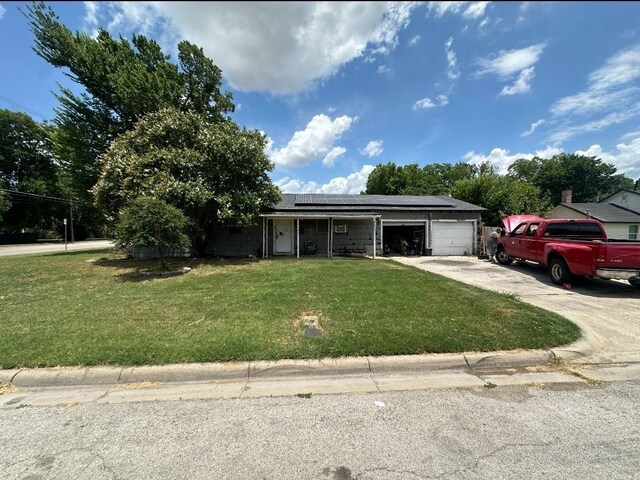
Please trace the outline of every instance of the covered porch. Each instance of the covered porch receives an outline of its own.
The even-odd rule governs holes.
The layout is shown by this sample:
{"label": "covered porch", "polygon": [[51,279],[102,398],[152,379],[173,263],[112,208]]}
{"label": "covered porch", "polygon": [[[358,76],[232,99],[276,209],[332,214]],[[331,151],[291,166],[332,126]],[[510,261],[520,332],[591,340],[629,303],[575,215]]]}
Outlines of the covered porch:
{"label": "covered porch", "polygon": [[372,213],[334,214],[304,214],[284,212],[262,214],[262,257],[294,255],[298,258],[307,255],[321,255],[330,258],[335,255],[354,254],[371,255],[374,259],[382,249],[381,226],[381,216]]}

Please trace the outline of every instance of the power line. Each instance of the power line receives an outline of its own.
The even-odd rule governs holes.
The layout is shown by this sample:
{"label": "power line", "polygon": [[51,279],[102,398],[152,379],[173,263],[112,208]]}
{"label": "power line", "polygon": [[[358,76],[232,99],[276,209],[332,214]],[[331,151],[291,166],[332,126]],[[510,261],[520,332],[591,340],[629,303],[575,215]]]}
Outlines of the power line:
{"label": "power line", "polygon": [[0,100],[2,100],[34,116],[40,117],[44,120],[48,120],[49,119],[45,116],[21,104],[1,95],[0,96]]}
{"label": "power line", "polygon": [[74,204],[90,205],[89,203],[76,199],[68,199],[57,197],[50,196],[17,191],[8,189],[0,188],[0,191],[14,195],[37,199],[39,199],[58,202],[67,204],[76,203]]}

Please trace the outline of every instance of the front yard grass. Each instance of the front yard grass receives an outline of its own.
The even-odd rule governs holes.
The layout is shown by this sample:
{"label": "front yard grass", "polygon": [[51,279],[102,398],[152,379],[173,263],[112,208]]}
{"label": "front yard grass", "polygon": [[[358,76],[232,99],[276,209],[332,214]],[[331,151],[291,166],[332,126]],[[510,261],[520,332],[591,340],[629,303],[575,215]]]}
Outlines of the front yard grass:
{"label": "front yard grass", "polygon": [[[524,348],[545,348],[569,343],[581,336],[578,327],[560,316],[523,303],[510,296],[492,293],[390,261],[363,259],[282,259],[254,261],[172,261],[172,266],[190,266],[194,270],[181,277],[151,279],[138,276],[135,270],[155,265],[151,262],[119,260],[113,253],[92,252],[6,257],[0,259],[0,368],[48,366],[114,364],[125,365],[242,360],[408,354],[438,352],[485,351]],[[300,320],[304,314],[318,314],[324,334],[323,338],[303,338]],[[88,259],[107,256],[107,260],[90,263]]]}

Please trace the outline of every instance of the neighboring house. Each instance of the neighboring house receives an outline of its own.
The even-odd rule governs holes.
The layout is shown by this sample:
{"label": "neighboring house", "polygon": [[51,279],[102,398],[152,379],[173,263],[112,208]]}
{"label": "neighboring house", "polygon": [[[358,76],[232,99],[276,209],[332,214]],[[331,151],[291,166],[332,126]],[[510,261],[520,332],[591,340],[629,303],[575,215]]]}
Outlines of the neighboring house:
{"label": "neighboring house", "polygon": [[550,211],[545,217],[549,218],[594,218],[602,223],[609,238],[640,240],[640,192],[626,189],[618,192],[596,203],[571,203],[571,193],[563,192],[563,202]]}
{"label": "neighboring house", "polygon": [[219,226],[213,233],[213,239],[207,253],[217,256],[246,256],[253,255],[267,257],[284,255],[299,256],[309,253],[325,255],[360,253],[375,256],[405,248],[406,253],[441,255],[475,254],[477,228],[483,208],[450,197],[440,196],[346,195],[313,194],[284,194],[281,201],[274,207],[261,212],[261,222],[254,226]]}

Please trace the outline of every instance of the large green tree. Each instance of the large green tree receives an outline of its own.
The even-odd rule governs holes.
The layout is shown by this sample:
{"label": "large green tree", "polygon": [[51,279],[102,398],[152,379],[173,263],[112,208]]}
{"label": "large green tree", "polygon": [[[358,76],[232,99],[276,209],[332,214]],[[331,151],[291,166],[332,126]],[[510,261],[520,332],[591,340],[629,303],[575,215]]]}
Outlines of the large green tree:
{"label": "large green tree", "polygon": [[618,174],[614,166],[606,163],[596,157],[565,153],[561,153],[549,159],[536,158],[516,160],[509,168],[509,175],[519,180],[536,185],[552,204],[560,203],[562,190],[571,188],[573,193],[573,202],[595,202],[623,188],[633,188],[634,184],[633,180],[622,174]]}
{"label": "large green tree", "polygon": [[486,173],[470,179],[461,180],[456,182],[452,190],[453,197],[488,209],[483,214],[483,219],[486,224],[494,226],[499,225],[501,220],[508,215],[524,213],[533,214],[543,214],[550,206],[536,186],[508,176],[504,176],[494,173]]}
{"label": "large green tree", "polygon": [[456,164],[429,164],[421,168],[416,163],[397,167],[395,163],[379,164],[371,173],[368,178],[365,193],[370,194],[403,195],[449,195],[456,181],[464,179],[473,178],[478,173],[478,167],[461,162]]}
{"label": "large green tree", "polygon": [[196,46],[184,40],[177,45],[178,63],[172,63],[156,41],[137,34],[130,40],[113,38],[107,31],[100,29],[95,39],[82,32],[73,32],[60,22],[54,11],[40,2],[28,7],[26,11],[35,40],[34,51],[55,67],[62,68],[70,79],[81,86],[83,90],[78,94],[67,88],[61,87],[58,96],[61,105],[56,109],[55,130],[53,137],[56,155],[69,177],[69,187],[75,190],[71,193],[88,202],[92,200],[88,191],[95,185],[100,173],[97,158],[117,136],[132,129],[135,124],[148,113],[170,108],[185,112],[197,112],[213,123],[224,122],[228,113],[234,110],[231,93],[221,92],[221,70]]}
{"label": "large green tree", "polygon": [[272,205],[280,199],[280,193],[266,174],[274,168],[265,152],[266,138],[261,132],[241,129],[232,121],[211,123],[206,115],[169,109],[149,114],[131,130],[116,139],[107,152],[100,157],[102,172],[99,180],[93,189],[97,203],[115,218],[120,210],[139,195],[152,196],[182,210],[190,219],[193,225],[192,242],[198,253],[202,255],[211,233],[211,227],[216,221],[246,224],[254,222],[261,206]]}
{"label": "large green tree", "polygon": [[[55,196],[59,194],[58,175],[58,167],[53,157],[52,146],[49,136],[49,128],[36,122],[30,117],[23,113],[0,109],[0,185],[5,189],[45,196]],[[10,208],[6,208],[6,195],[4,204],[5,210],[3,228],[4,232],[15,233],[23,230],[40,234],[53,228],[63,215],[60,204],[48,202],[36,196],[12,194],[8,197],[12,199]]]}

